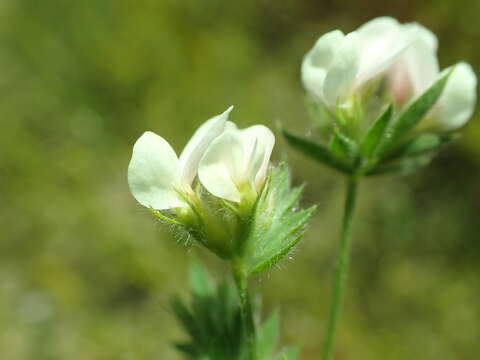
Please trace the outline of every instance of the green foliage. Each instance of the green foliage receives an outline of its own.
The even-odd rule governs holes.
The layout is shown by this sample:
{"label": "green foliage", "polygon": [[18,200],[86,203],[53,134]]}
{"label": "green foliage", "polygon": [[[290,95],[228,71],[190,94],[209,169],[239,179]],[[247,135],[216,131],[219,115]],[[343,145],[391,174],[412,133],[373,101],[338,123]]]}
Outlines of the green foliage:
{"label": "green foliage", "polygon": [[379,145],[384,137],[393,115],[394,109],[393,105],[389,105],[383,113],[371,126],[368,130],[361,144],[362,153],[365,157],[370,158],[375,156]]}
{"label": "green foliage", "polygon": [[351,172],[351,167],[349,167],[349,164],[343,161],[332,154],[329,149],[321,144],[312,141],[295,135],[284,129],[283,128],[282,133],[289,144],[296,149],[301,152],[317,161],[333,168],[344,173],[348,173]]}
{"label": "green foliage", "polygon": [[252,222],[245,242],[244,257],[248,273],[256,273],[276,264],[299,242],[303,235],[303,230],[307,221],[315,210],[315,206],[305,209],[299,209],[298,204],[300,195],[302,191],[302,187],[292,189],[290,172],[286,164],[282,163],[277,167],[273,168],[258,200],[252,218]]}
{"label": "green foliage", "polygon": [[279,330],[280,326],[279,319],[279,311],[275,309],[264,322],[257,332],[257,354],[258,360],[296,360],[298,356],[298,349],[295,347],[287,347],[278,352],[276,350],[279,344]]}
{"label": "green foliage", "polygon": [[381,163],[366,173],[368,175],[376,175],[395,172],[396,173],[408,174],[429,164],[440,148],[447,144],[457,137],[455,134],[438,135],[436,134],[421,134],[402,143],[391,151],[387,156],[383,158]]}
{"label": "green foliage", "polygon": [[177,296],[172,303],[172,308],[178,320],[190,338],[188,342],[176,344],[177,349],[184,354],[186,358],[200,360],[247,360],[246,341],[242,327],[241,315],[235,288],[230,282],[224,282],[215,289],[202,266],[198,263],[193,264],[190,273],[190,284],[192,295],[190,307],[186,306]]}
{"label": "green foliage", "polygon": [[279,327],[279,314],[277,310],[274,310],[270,315],[264,323],[262,327],[258,330],[257,337],[257,351],[259,359],[267,359],[269,355],[273,353],[277,345],[278,345],[279,337],[278,331]]}
{"label": "green foliage", "polygon": [[[5,0],[0,2],[0,101],[2,153],[0,157],[0,358],[13,360],[116,359],[128,360],[179,359],[169,344],[176,320],[163,310],[166,295],[185,290],[184,271],[187,265],[184,247],[176,245],[170,233],[153,223],[147,211],[133,201],[124,177],[133,141],[147,129],[168,138],[179,151],[199,124],[223,106],[237,105],[239,127],[260,123],[270,126],[279,117],[292,132],[308,127],[304,114],[298,66],[302,55],[319,35],[336,27],[349,31],[372,16],[372,11],[426,19],[441,36],[440,63],[448,64],[461,57],[480,69],[480,47],[474,46],[480,37],[480,27],[476,25],[480,7],[479,0],[428,2],[389,2],[374,0],[368,7],[360,1],[314,2],[228,2],[217,0],[192,1]],[[348,347],[341,345],[339,357],[358,360],[450,359],[476,359],[480,351],[479,300],[480,246],[478,239],[478,199],[480,144],[480,119],[478,111],[461,141],[437,161],[413,178],[374,177],[363,187],[355,246],[355,272],[351,274],[352,297],[344,318],[348,334]],[[338,178],[289,149],[294,178],[309,181],[305,196],[308,203],[318,203],[322,221],[313,222],[305,236],[306,246],[295,254],[295,258],[263,283],[266,304],[280,303],[288,321],[288,338],[302,338],[303,360],[318,359],[318,334],[323,331],[323,323],[309,320],[322,318],[335,242],[330,233],[338,224]],[[277,147],[274,156],[280,159],[285,148]],[[328,136],[327,128],[318,137]]]}
{"label": "green foliage", "polygon": [[[193,262],[191,266],[189,280],[192,297],[189,307],[177,297],[172,301],[172,308],[177,319],[189,337],[188,341],[175,344],[176,349],[183,354],[186,359],[197,360],[248,360],[247,339],[242,327],[242,322],[237,292],[231,281],[226,281],[215,287],[204,267],[198,262]],[[296,360],[296,349],[286,348],[277,353],[279,342],[279,322],[278,311],[273,311],[271,314],[259,328],[257,334],[257,360]]]}
{"label": "green foliage", "polygon": [[436,152],[444,145],[459,137],[455,134],[446,134],[442,135],[425,133],[427,134],[421,134],[408,140],[394,148],[384,159],[384,161],[389,161],[398,159],[404,157],[415,157],[427,154],[431,154]]}
{"label": "green foliage", "polygon": [[338,159],[343,163],[347,164],[351,168],[355,167],[359,154],[358,147],[355,141],[343,134],[341,132],[338,128],[335,128],[329,144],[329,151]]}

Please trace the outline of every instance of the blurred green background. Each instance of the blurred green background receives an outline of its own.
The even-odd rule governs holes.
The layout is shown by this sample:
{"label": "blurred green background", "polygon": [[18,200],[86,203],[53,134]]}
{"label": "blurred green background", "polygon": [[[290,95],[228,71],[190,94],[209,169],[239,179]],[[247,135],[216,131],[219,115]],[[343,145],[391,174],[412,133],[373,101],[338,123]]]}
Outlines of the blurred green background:
{"label": "blurred green background", "polygon": [[[419,21],[433,30],[440,39],[439,56],[443,67],[463,59],[480,68],[479,0],[395,1],[328,0],[324,1],[122,0],[43,1],[27,0],[1,0],[0,7],[0,356],[1,360],[94,359],[179,359],[169,345],[183,336],[167,305],[172,294],[187,294],[186,274],[192,254],[198,254],[210,264],[220,280],[223,275],[221,263],[199,249],[186,250],[133,199],[127,187],[126,170],[134,141],[147,129],[162,135],[179,151],[199,124],[233,104],[232,120],[243,126],[261,122],[273,127],[276,120],[300,134],[313,130],[304,108],[299,69],[302,57],[319,35],[336,27],[348,32],[374,16],[391,15],[402,21]],[[363,181],[354,227],[355,234],[349,290],[337,346],[338,360],[413,359],[478,359],[480,349],[480,120],[477,114],[464,130],[464,137],[423,170],[407,177],[382,177]],[[278,138],[275,158],[290,160],[296,183],[307,182],[304,204],[320,204],[307,235],[292,258],[254,281],[254,287],[264,295],[264,311],[281,305],[284,342],[300,344],[303,360],[318,358],[330,290],[330,279],[343,199],[343,178],[295,153]]]}

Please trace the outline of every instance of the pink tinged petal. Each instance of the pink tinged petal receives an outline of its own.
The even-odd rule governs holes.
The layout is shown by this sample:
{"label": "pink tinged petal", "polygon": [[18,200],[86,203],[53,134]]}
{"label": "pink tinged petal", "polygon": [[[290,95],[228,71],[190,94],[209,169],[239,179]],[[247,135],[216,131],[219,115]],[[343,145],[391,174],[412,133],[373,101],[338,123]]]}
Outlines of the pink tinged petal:
{"label": "pink tinged petal", "polygon": [[161,137],[151,132],[145,132],[136,142],[134,146],[131,160],[128,169],[128,181],[131,192],[137,201],[144,206],[153,208],[157,210],[161,210],[184,206],[186,205],[179,197],[175,189],[180,183],[180,168],[178,159],[174,151],[168,143]]}
{"label": "pink tinged petal", "polygon": [[318,39],[314,46],[306,55],[302,63],[301,71],[302,81],[305,88],[317,101],[324,101],[323,94],[323,87],[324,81],[327,71],[334,60],[337,47],[343,41],[344,35],[341,31],[336,30],[325,34]]}
{"label": "pink tinged petal", "polygon": [[182,152],[179,159],[182,177],[182,182],[184,186],[189,187],[197,174],[198,164],[205,151],[212,141],[224,131],[227,123],[228,117],[234,106],[230,106],[225,112],[210,119],[198,128]]}
{"label": "pink tinged petal", "polygon": [[323,89],[323,97],[328,105],[333,106],[337,104],[338,100],[342,101],[349,93],[352,88],[359,69],[359,54],[360,56],[357,33],[353,32],[348,34],[344,37],[342,42],[337,45],[337,49],[334,61],[330,67],[325,77]]}
{"label": "pink tinged petal", "polygon": [[436,52],[437,52],[438,41],[435,36],[431,31],[420,25],[412,24],[409,26],[417,32],[417,38],[410,48],[405,52],[405,59],[409,74],[413,84],[414,94],[419,95],[429,88],[437,78],[439,71],[439,66]]}
{"label": "pink tinged petal", "polygon": [[418,33],[415,41],[391,68],[388,72],[391,85],[392,93],[397,103],[402,103],[408,100],[409,97],[417,97],[429,88],[437,78],[439,70],[438,60],[436,54],[437,44],[437,40],[434,34],[422,26],[417,24],[408,24],[404,26],[411,28]]}
{"label": "pink tinged petal", "polygon": [[[431,114],[432,120],[431,125],[440,130],[449,131],[457,129],[464,125],[470,118],[474,112],[476,100],[476,93],[477,79],[472,67],[468,64],[463,62],[456,65],[445,87],[443,92]],[[441,76],[452,68],[448,68],[442,72]]]}
{"label": "pink tinged petal", "polygon": [[238,130],[230,130],[225,132],[214,140],[210,145],[206,151],[200,162],[198,173],[200,181],[205,188],[211,193],[216,196],[230,201],[239,202],[241,197],[237,186],[244,182],[245,158],[244,146]]}

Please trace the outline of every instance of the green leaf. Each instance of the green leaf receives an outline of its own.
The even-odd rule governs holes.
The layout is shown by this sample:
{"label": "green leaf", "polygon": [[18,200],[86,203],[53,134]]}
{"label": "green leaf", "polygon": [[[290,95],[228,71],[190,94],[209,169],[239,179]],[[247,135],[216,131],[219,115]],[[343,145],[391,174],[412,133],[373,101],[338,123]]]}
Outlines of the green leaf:
{"label": "green leaf", "polygon": [[302,210],[297,209],[301,188],[292,189],[289,170],[284,163],[271,170],[267,183],[259,196],[248,235],[245,242],[245,257],[247,269],[251,273],[257,273],[276,263],[294,247],[302,237],[305,224],[315,209],[315,207]]}
{"label": "green leaf", "polygon": [[418,124],[420,121],[435,104],[442,93],[448,79],[452,71],[450,71],[438,80],[427,90],[420,96],[406,109],[398,117],[389,130],[388,135],[380,145],[381,146],[380,151],[383,153]]}
{"label": "green leaf", "polygon": [[[189,280],[192,288],[192,300],[188,307],[178,298],[174,298],[171,305],[173,312],[184,329],[188,336],[188,340],[175,344],[175,347],[189,359],[196,360],[241,360],[246,359],[247,350],[245,334],[243,330],[238,298],[235,288],[231,282],[224,282],[217,287],[213,286],[208,274],[199,263],[194,263],[190,272],[194,274],[195,281]],[[206,292],[204,285],[209,284]],[[200,291],[198,291],[200,283]]]}
{"label": "green leaf", "polygon": [[428,165],[432,159],[431,155],[427,154],[422,156],[402,158],[398,160],[381,164],[376,167],[367,173],[366,175],[372,176],[373,175],[379,175],[393,172],[403,174],[408,174]]}
{"label": "green leaf", "polygon": [[278,343],[279,335],[279,321],[278,310],[274,310],[271,314],[258,330],[257,335],[257,353],[258,359],[269,359],[273,354]]}
{"label": "green leaf", "polygon": [[282,130],[283,135],[289,144],[293,147],[314,159],[315,160],[342,172],[349,174],[351,171],[349,164],[341,160],[332,154],[329,149],[319,144],[313,142],[304,138],[302,138],[292,134],[285,130]]}
{"label": "green leaf", "polygon": [[192,338],[200,338],[202,334],[197,326],[196,321],[193,315],[185,304],[177,297],[172,300],[171,307],[178,320],[187,332]]}
{"label": "green leaf", "polygon": [[338,128],[335,128],[329,146],[330,152],[336,157],[342,161],[350,166],[353,166],[359,154],[357,144],[351,139],[339,131]]}
{"label": "green leaf", "polygon": [[[209,275],[198,261],[192,267],[196,280],[198,274],[205,279],[200,282],[210,284],[212,291],[200,294],[197,290],[192,288],[192,301],[187,305],[176,296],[171,303],[173,312],[188,336],[187,340],[174,343],[175,348],[187,359],[194,360],[250,360],[248,341],[244,330],[238,298],[238,294],[231,280],[227,281],[215,286]],[[278,360],[282,359],[295,360],[294,352],[287,352],[285,348],[280,354],[276,353],[279,340],[279,320],[278,311],[273,311],[267,319],[259,326],[256,334],[257,354],[257,360]],[[197,283],[190,281],[191,286],[198,287]]]}
{"label": "green leaf", "polygon": [[393,149],[383,160],[389,161],[397,159],[404,157],[413,157],[423,155],[427,153],[434,152],[440,149],[444,145],[448,143],[458,137],[454,134],[446,134],[442,135],[432,134],[422,134],[405,142],[399,146]]}
{"label": "green leaf", "polygon": [[190,267],[189,276],[189,284],[192,291],[194,295],[201,296],[205,296],[212,295],[214,291],[213,285],[210,280],[206,271],[201,263],[194,259]]}
{"label": "green leaf", "polygon": [[394,108],[393,105],[389,105],[388,107],[371,126],[368,130],[366,135],[362,142],[361,147],[362,152],[365,157],[369,158],[374,156],[377,152],[378,146],[386,134],[386,132],[392,118]]}

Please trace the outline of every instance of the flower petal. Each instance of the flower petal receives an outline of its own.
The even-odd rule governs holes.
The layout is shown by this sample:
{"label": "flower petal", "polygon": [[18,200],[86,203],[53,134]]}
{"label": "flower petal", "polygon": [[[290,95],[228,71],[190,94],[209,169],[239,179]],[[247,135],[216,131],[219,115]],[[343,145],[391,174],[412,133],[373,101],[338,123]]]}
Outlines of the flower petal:
{"label": "flower petal", "polygon": [[[447,131],[454,130],[464,125],[469,120],[473,113],[475,107],[477,79],[472,67],[468,64],[463,62],[456,65],[446,85],[442,94],[433,110],[432,117],[432,125],[442,130]],[[441,76],[451,68],[448,68],[442,72]]]}
{"label": "flower petal", "polygon": [[429,30],[418,24],[408,24],[404,26],[416,31],[417,37],[413,44],[405,51],[397,62],[392,67],[388,72],[394,98],[400,103],[404,101],[410,96],[417,97],[427,90],[437,78],[439,71],[438,59],[436,54],[438,42],[434,34]]}
{"label": "flower petal", "polygon": [[397,60],[408,47],[414,42],[416,34],[416,29],[399,24],[395,19],[388,17],[381,17],[372,20],[363,25],[357,30],[359,41],[361,48],[361,56],[356,84],[358,86],[384,71]]}
{"label": "flower petal", "polygon": [[263,184],[267,172],[270,159],[275,142],[274,134],[266,127],[262,125],[255,125],[241,131],[240,137],[241,136],[245,151],[247,164],[247,176],[250,182],[256,189],[258,192]]}
{"label": "flower petal", "polygon": [[232,201],[239,202],[241,198],[237,185],[243,181],[245,165],[245,157],[244,146],[238,130],[228,130],[214,140],[210,145],[206,151],[200,162],[198,173],[200,181],[207,190],[214,195],[221,198]]}
{"label": "flower petal", "polygon": [[137,201],[144,206],[153,208],[157,210],[162,210],[176,207],[185,206],[185,204],[179,197],[174,187],[178,185],[180,181],[180,170],[178,158],[173,150],[166,140],[152,132],[145,132],[136,142],[134,146],[131,160],[128,169],[128,181],[131,192]]}
{"label": "flower petal", "polygon": [[353,32],[346,35],[341,43],[337,44],[338,48],[335,55],[335,58],[325,77],[323,89],[323,96],[327,105],[334,106],[342,95],[346,95],[353,85],[359,69],[359,46],[357,33]]}
{"label": "flower petal", "polygon": [[230,106],[225,112],[210,119],[198,128],[190,140],[185,147],[180,156],[180,165],[182,176],[182,183],[185,185],[190,186],[196,176],[199,162],[205,151],[213,140],[224,131],[228,117],[234,106]]}
{"label": "flower petal", "polygon": [[337,46],[342,42],[344,35],[339,29],[325,34],[319,38],[312,49],[308,52],[304,58],[301,69],[302,81],[305,88],[317,101],[324,101],[323,96],[323,85],[326,73],[331,64],[334,59]]}

